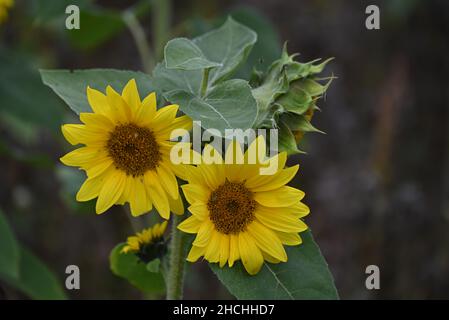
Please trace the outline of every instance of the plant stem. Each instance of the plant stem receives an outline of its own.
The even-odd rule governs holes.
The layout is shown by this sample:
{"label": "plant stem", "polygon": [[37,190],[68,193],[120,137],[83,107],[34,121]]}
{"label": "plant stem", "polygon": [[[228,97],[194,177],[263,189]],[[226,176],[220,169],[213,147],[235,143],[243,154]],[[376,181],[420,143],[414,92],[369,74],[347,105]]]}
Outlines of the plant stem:
{"label": "plant stem", "polygon": [[135,42],[142,62],[143,68],[146,73],[151,73],[152,70],[155,64],[154,58],[151,52],[151,50],[144,31],[135,14],[131,11],[125,11],[122,16],[123,21],[124,21],[131,33],[133,37]]}
{"label": "plant stem", "polygon": [[203,97],[207,94],[206,93],[208,85],[208,80],[209,76],[210,68],[206,68],[203,70],[203,74],[201,86],[200,96]]}
{"label": "plant stem", "polygon": [[153,0],[152,20],[153,22],[152,27],[153,31],[154,51],[155,56],[158,61],[163,58],[163,51],[165,44],[168,40],[170,31],[171,19],[171,0]]}
{"label": "plant stem", "polygon": [[184,235],[181,231],[177,229],[178,224],[182,221],[182,216],[173,215],[172,223],[171,236],[170,246],[169,267],[167,278],[167,300],[178,300],[182,299],[183,290],[184,272],[184,265],[185,263],[183,253],[184,239]]}

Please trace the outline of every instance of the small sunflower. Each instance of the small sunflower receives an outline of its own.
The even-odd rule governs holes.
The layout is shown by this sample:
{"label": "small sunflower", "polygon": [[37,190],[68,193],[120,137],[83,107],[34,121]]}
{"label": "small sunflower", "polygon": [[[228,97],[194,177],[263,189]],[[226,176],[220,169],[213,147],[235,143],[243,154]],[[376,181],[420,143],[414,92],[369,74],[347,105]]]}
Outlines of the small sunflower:
{"label": "small sunflower", "polygon": [[99,215],[115,204],[129,203],[132,215],[137,216],[150,211],[153,205],[164,219],[168,219],[171,211],[177,214],[184,213],[176,176],[183,177],[182,165],[174,165],[170,160],[170,150],[175,142],[169,142],[171,130],[181,128],[189,130],[193,124],[188,116],[176,117],[178,105],[168,105],[156,111],[156,95],[152,92],[141,102],[135,80],[131,79],[119,95],[110,85],[106,89],[106,95],[94,89],[87,87],[87,99],[94,113],[80,113],[80,119],[84,124],[67,124],[62,126],[62,132],[67,141],[73,145],[83,144],[84,146],[64,155],[60,160],[66,165],[79,167],[87,172],[87,177],[76,196],[77,201],[87,201],[98,197],[96,204],[96,211]]}
{"label": "small sunflower", "polygon": [[157,258],[159,258],[165,253],[166,247],[164,242],[163,235],[167,227],[167,221],[162,222],[164,223],[154,225],[153,227],[145,229],[133,236],[128,237],[126,245],[122,248],[121,253],[133,253],[137,255],[139,259],[147,263],[148,262]]}
{"label": "small sunflower", "polygon": [[12,0],[0,0],[0,24],[4,22],[8,17],[8,10],[14,5],[14,1]]}
{"label": "small sunflower", "polygon": [[[238,143],[231,143],[226,152],[224,164],[204,164],[212,162],[204,161],[196,167],[190,167],[187,174],[188,184],[182,186],[185,197],[190,204],[189,211],[193,214],[177,227],[184,232],[197,234],[186,260],[193,262],[202,256],[211,263],[218,263],[222,267],[227,263],[231,268],[236,260],[240,260],[249,274],[254,275],[259,271],[265,260],[271,263],[287,262],[287,255],[283,245],[300,245],[302,241],[298,233],[306,230],[308,226],[300,219],[309,213],[309,208],[300,201],[305,195],[302,191],[285,185],[297,174],[298,165],[284,169],[287,156],[285,152],[279,153],[275,157],[250,164],[251,155],[257,154],[266,155],[266,147],[264,139],[260,136],[252,143],[244,155]],[[278,165],[273,175],[260,175],[260,169],[275,159]],[[214,149],[207,144],[203,153],[209,155],[214,153]],[[244,164],[236,164],[235,159],[244,159]]]}

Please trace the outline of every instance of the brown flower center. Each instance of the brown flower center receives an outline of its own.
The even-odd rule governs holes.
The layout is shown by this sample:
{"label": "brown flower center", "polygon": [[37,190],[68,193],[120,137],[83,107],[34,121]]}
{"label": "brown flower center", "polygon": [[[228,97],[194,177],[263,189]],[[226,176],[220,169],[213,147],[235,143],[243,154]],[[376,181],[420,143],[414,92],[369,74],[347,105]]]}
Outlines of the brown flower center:
{"label": "brown flower center", "polygon": [[153,133],[149,128],[141,127],[131,123],[117,125],[111,133],[107,142],[107,149],[109,154],[113,160],[116,167],[124,172],[128,175],[136,176],[143,175],[146,171],[155,169],[161,160],[161,155],[158,143],[157,143]]}
{"label": "brown flower center", "polygon": [[212,192],[207,204],[211,220],[214,224],[216,229],[220,232],[226,234],[236,234],[246,230],[246,226],[254,219],[254,213],[256,206],[256,202],[253,198],[251,192],[245,187],[243,183],[231,182],[227,181]]}

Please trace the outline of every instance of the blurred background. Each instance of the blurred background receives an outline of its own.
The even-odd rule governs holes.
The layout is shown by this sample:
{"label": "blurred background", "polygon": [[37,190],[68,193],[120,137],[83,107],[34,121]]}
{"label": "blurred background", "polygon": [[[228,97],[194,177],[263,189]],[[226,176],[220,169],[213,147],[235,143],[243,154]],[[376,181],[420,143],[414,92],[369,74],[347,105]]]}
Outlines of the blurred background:
{"label": "blurred background", "polygon": [[[279,56],[282,43],[288,41],[289,52],[300,52],[298,60],[303,62],[319,58],[336,57],[325,71],[338,77],[332,84],[325,99],[317,103],[323,111],[314,117],[314,124],[328,134],[308,134],[301,148],[309,153],[291,158],[290,163],[300,162],[300,172],[293,183],[306,191],[305,201],[311,208],[311,214],[306,218],[335,278],[337,288],[342,299],[449,299],[449,114],[448,101],[449,3],[443,0],[428,1],[406,0],[372,1],[206,0],[79,1],[23,0],[0,0],[0,207],[18,242],[32,254],[32,260],[39,265],[40,276],[47,278],[63,287],[66,265],[77,264],[81,271],[81,289],[62,293],[73,299],[143,299],[139,291],[110,272],[108,257],[112,248],[133,232],[133,227],[121,208],[117,207],[100,216],[95,215],[92,203],[77,203],[74,197],[84,177],[75,169],[62,166],[58,159],[70,149],[60,133],[60,125],[73,120],[72,112],[51,90],[43,85],[38,72],[38,68],[63,68],[67,69],[108,68],[139,70],[151,68],[151,62],[142,63],[134,37],[143,31],[154,53],[154,61],[161,60],[161,51],[167,40],[176,36],[192,37],[219,25],[228,14],[258,32],[260,38],[250,57],[250,65],[263,69]],[[204,262],[189,267],[185,293],[187,299],[232,298]],[[0,299],[39,297],[39,290],[27,289],[0,278]],[[65,7],[75,3],[81,8],[81,30],[65,29]],[[365,267],[372,264],[379,265],[381,290],[365,289]],[[370,4],[379,5],[381,18],[380,30],[367,30],[365,8]],[[247,79],[251,67],[240,70],[239,76]],[[131,12],[136,19],[124,19],[123,12]]]}

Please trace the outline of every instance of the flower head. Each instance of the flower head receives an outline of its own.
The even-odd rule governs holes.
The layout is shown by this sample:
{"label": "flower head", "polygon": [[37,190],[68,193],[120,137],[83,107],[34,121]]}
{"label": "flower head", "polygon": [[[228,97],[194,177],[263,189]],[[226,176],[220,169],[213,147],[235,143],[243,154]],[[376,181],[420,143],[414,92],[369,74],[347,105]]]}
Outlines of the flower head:
{"label": "flower head", "polygon": [[106,90],[106,95],[88,87],[87,92],[88,101],[93,111],[92,113],[80,113],[80,119],[84,124],[67,124],[62,126],[62,132],[67,141],[73,145],[85,145],[63,156],[60,160],[66,165],[79,167],[87,172],[87,178],[76,195],[77,201],[86,201],[97,198],[96,211],[99,215],[115,204],[129,203],[132,215],[137,216],[150,211],[153,205],[164,219],[168,219],[171,211],[178,214],[183,214],[183,206],[176,177],[184,175],[179,165],[173,165],[170,160],[170,150],[174,142],[169,141],[171,131],[177,128],[190,129],[192,124],[191,119],[186,116],[176,117],[178,105],[170,105],[156,110],[156,93],[150,94],[141,101],[134,78],[129,81],[120,96],[110,85]]}
{"label": "flower head", "polygon": [[121,253],[135,253],[143,262],[148,262],[154,259],[158,258],[165,253],[165,246],[163,236],[167,226],[167,221],[162,222],[164,223],[154,225],[153,227],[145,229],[133,236],[128,237],[126,245],[122,248]]}
{"label": "flower head", "polygon": [[[287,155],[284,151],[274,157],[249,164],[250,154],[266,154],[264,138],[259,137],[249,147],[244,155],[239,144],[233,143],[227,148],[224,164],[204,164],[211,162],[205,161],[196,167],[190,167],[187,174],[188,183],[182,187],[186,198],[190,204],[189,211],[193,214],[177,227],[184,232],[197,234],[187,259],[192,262],[203,256],[208,262],[217,263],[222,267],[227,263],[231,268],[236,260],[241,260],[248,273],[253,275],[259,271],[264,261],[275,263],[287,261],[287,255],[283,245],[299,245],[302,241],[298,233],[306,230],[308,226],[300,219],[309,213],[309,208],[299,201],[305,196],[302,191],[285,185],[294,177],[298,169],[298,165],[284,169]],[[273,175],[260,175],[260,169],[274,159],[278,165]],[[233,157],[245,159],[243,164],[233,164],[228,160]],[[213,154],[213,149],[209,144],[203,154]]]}

